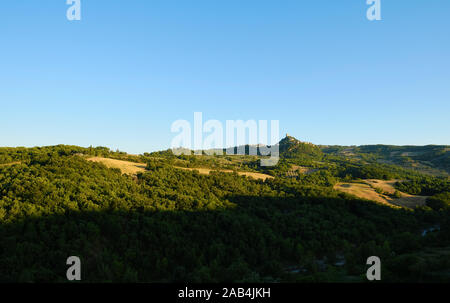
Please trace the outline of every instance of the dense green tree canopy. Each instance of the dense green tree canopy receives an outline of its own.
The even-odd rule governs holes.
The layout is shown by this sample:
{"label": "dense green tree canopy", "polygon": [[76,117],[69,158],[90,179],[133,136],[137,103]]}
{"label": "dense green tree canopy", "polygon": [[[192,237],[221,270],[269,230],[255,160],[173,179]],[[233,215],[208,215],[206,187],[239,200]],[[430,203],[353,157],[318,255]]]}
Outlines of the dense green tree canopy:
{"label": "dense green tree canopy", "polygon": [[[450,244],[449,208],[431,206],[414,210],[394,209],[350,196],[333,190],[333,183],[349,175],[353,178],[380,177],[376,168],[340,163],[337,158],[324,164],[330,168],[294,178],[278,178],[261,181],[231,173],[214,172],[209,175],[173,168],[174,161],[192,161],[188,158],[177,158],[169,152],[135,157],[103,148],[83,148],[71,146],[57,146],[44,148],[0,149],[0,210],[0,281],[65,281],[66,261],[68,256],[77,255],[82,259],[83,281],[141,282],[172,281],[211,282],[226,281],[364,281],[367,256],[378,255],[383,258],[386,281],[440,281],[449,279],[440,271],[450,268],[448,255],[442,253]],[[85,155],[99,155],[113,158],[148,162],[147,171],[136,176],[123,175],[120,170],[108,168],[102,164],[86,161]],[[435,179],[422,178],[403,186],[420,183],[421,191],[433,189],[434,199],[448,199],[448,186]],[[224,158],[217,157],[218,161],[201,159],[203,165],[208,161],[220,168]],[[431,226],[439,226],[439,230],[423,236],[423,230]],[[436,252],[433,258],[426,258],[425,249]],[[385,166],[387,173],[395,174],[404,173],[401,169],[389,171]],[[344,264],[334,265],[340,259],[346,260]],[[252,159],[245,167],[252,167]]]}

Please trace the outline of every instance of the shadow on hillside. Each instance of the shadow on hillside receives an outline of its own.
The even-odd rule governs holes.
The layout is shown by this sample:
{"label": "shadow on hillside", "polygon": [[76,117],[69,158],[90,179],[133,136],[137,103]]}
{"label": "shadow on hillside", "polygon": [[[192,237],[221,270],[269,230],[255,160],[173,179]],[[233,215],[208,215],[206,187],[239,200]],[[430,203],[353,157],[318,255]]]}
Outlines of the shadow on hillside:
{"label": "shadow on hillside", "polygon": [[236,281],[283,281],[287,279],[283,269],[286,265],[302,263],[328,255],[332,255],[350,245],[356,247],[364,243],[391,235],[394,230],[399,232],[415,230],[417,222],[410,212],[396,210],[359,200],[347,200],[336,198],[284,198],[232,196],[227,198],[239,206],[233,209],[185,211],[162,211],[150,212],[138,209],[128,211],[116,210],[77,212],[38,217],[28,217],[16,222],[0,225],[0,282],[66,282],[66,261],[69,256],[79,256],[82,264],[82,282],[167,282],[180,281],[203,282]]}

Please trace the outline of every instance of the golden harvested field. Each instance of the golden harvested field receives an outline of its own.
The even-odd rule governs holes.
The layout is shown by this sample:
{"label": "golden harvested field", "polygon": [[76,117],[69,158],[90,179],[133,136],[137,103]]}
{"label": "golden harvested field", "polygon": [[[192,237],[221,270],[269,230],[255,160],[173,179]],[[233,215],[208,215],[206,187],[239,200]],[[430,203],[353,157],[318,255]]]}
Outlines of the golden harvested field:
{"label": "golden harvested field", "polygon": [[[386,194],[393,194],[397,191],[394,186],[398,180],[390,180],[388,181],[384,180],[368,179],[366,180],[362,180],[362,183],[339,183],[335,185],[334,189],[365,199],[373,201],[394,207],[399,207],[414,208],[418,206],[422,206],[426,204],[427,196],[416,196],[401,192],[401,198],[393,198]],[[377,193],[375,189],[376,188],[382,189],[383,193]]]}
{"label": "golden harvested field", "polygon": [[[264,180],[268,179],[272,179],[275,177],[266,174],[250,172],[236,172],[240,175],[242,175],[250,177],[256,179]],[[197,171],[201,174],[209,175],[211,171],[217,171],[229,173],[233,173],[233,171],[231,170],[216,170],[204,168],[190,168],[176,167],[174,168],[186,170]]]}
{"label": "golden harvested field", "polygon": [[383,204],[391,206],[393,205],[389,202],[386,196],[378,194],[374,189],[367,184],[357,183],[339,183],[334,186],[334,189],[356,196],[356,197],[373,201]]}
{"label": "golden harvested field", "polygon": [[394,194],[395,192],[395,188],[394,186],[397,181],[401,181],[399,180],[390,180],[388,181],[384,180],[370,179],[366,179],[365,182],[375,188],[379,188],[386,192],[390,194]]}
{"label": "golden harvested field", "polygon": [[[119,168],[124,174],[135,175],[140,172],[146,172],[146,163],[137,163],[128,161],[99,157],[92,157],[86,159],[89,161],[102,163],[106,166],[110,168]],[[272,176],[264,174],[251,172],[238,172],[239,175],[244,175],[256,179],[265,180],[269,178],[273,178]],[[197,170],[201,174],[209,175],[211,171],[218,171],[213,169],[203,168],[190,168],[176,167],[174,168],[186,170],[192,170],[190,171]],[[217,170],[223,172],[232,173],[232,170]]]}
{"label": "golden harvested field", "polygon": [[[388,197],[389,203],[410,208],[413,208],[417,206],[423,206],[426,204],[426,200],[429,196],[422,196],[412,195],[399,191],[401,195],[401,198],[393,199]],[[369,184],[373,187],[382,189],[385,192],[391,194],[395,193],[396,190],[394,186],[396,182],[402,180],[389,180],[391,181],[381,180],[370,179],[364,181]]]}
{"label": "golden harvested field", "polygon": [[146,168],[146,164],[144,163],[138,163],[127,161],[113,159],[100,157],[93,157],[91,158],[87,158],[88,161],[97,162],[103,163],[106,166],[110,168],[119,168],[124,174],[135,175],[140,172],[145,172]]}

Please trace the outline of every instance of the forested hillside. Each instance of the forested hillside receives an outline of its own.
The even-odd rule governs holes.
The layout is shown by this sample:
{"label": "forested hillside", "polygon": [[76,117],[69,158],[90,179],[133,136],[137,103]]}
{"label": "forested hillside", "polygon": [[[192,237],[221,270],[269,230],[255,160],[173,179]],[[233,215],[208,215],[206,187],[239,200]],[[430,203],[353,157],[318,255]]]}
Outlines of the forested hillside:
{"label": "forested hillside", "polygon": [[381,145],[368,145],[364,146],[353,146],[349,147],[337,146],[333,146],[321,147],[325,153],[333,155],[338,155],[353,159],[358,159],[366,162],[386,164],[394,164],[409,169],[430,175],[445,176],[449,176],[450,172],[450,146],[440,145],[416,146],[403,146]]}
{"label": "forested hillside", "polygon": [[[66,281],[67,256],[79,256],[82,263],[82,282],[174,282],[178,281],[201,282],[238,281],[252,282],[365,281],[366,258],[375,255],[382,259],[383,281],[390,282],[450,281],[450,231],[449,178],[423,175],[392,164],[364,163],[313,146],[290,141],[282,143],[280,164],[272,168],[258,167],[258,157],[232,156],[175,156],[169,151],[133,156],[103,148],[85,148],[73,146],[60,146],[37,148],[0,148],[0,282],[47,282]],[[396,186],[402,191],[430,196],[426,206],[413,209],[388,207],[334,190],[333,186],[340,181],[352,181],[365,178],[402,179]],[[146,171],[130,176],[101,163],[86,161],[91,155],[147,163]],[[193,171],[177,169],[177,166],[266,172],[276,178],[263,180],[217,171],[205,176]],[[288,173],[300,166],[308,170],[296,170],[295,174]]]}

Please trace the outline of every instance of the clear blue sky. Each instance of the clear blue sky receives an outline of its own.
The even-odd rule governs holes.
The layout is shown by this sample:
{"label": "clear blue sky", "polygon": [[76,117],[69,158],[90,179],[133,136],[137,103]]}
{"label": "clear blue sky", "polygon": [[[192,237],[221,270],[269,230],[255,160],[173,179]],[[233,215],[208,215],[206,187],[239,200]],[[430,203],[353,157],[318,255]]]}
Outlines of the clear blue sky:
{"label": "clear blue sky", "polygon": [[133,153],[139,153],[168,148],[174,135],[170,131],[171,123],[179,119],[193,120],[193,111],[203,111],[204,119],[231,120],[243,119],[280,120],[281,132],[318,144],[360,145],[365,144],[450,144],[450,0],[382,0],[382,21],[367,21],[365,0],[269,0],[122,0],[82,0],[82,21],[69,22],[66,18],[66,0],[3,0],[0,6],[0,146],[36,146],[62,144],[105,146]]}

